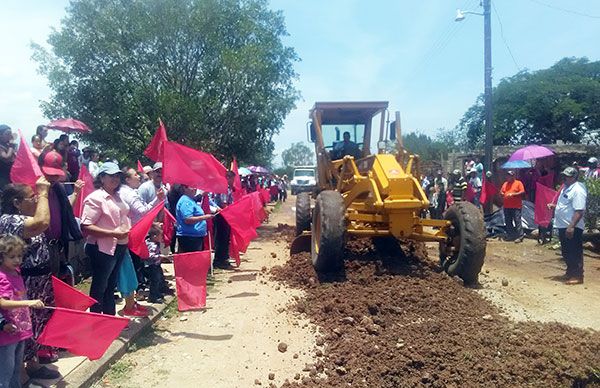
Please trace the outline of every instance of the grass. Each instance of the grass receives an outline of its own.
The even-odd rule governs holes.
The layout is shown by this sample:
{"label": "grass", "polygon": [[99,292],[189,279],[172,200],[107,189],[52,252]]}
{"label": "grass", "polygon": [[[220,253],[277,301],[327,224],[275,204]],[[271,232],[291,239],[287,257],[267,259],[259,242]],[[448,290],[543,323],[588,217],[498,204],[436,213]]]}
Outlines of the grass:
{"label": "grass", "polygon": [[135,366],[133,362],[125,359],[121,359],[114,363],[110,368],[106,374],[105,379],[112,381],[121,381],[125,379],[129,373]]}

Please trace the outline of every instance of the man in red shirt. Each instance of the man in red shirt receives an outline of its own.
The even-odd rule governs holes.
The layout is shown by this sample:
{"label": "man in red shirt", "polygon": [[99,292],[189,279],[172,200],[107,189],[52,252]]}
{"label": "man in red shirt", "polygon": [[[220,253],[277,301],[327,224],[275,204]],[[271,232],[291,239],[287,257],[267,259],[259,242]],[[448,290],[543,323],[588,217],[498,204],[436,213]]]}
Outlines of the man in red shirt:
{"label": "man in red shirt", "polygon": [[504,200],[504,214],[506,229],[506,240],[518,243],[523,242],[523,235],[521,215],[522,207],[522,199],[525,193],[523,183],[515,178],[515,172],[509,169],[508,173],[507,180],[502,186],[500,192]]}

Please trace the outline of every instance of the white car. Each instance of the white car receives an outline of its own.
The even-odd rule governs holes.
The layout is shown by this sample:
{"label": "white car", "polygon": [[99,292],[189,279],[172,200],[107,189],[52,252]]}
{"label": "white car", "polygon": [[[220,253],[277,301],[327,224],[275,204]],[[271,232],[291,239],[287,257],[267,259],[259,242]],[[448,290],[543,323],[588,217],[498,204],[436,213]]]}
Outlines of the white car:
{"label": "white car", "polygon": [[290,183],[291,189],[291,194],[294,195],[301,192],[312,192],[316,188],[316,184],[315,169],[312,167],[299,167],[294,170],[293,178]]}

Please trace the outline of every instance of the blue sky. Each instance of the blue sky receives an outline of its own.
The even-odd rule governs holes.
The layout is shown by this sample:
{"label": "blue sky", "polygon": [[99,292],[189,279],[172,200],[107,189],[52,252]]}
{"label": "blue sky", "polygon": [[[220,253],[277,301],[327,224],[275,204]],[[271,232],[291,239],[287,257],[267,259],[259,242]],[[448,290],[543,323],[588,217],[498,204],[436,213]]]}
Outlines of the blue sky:
{"label": "blue sky", "polygon": [[[287,118],[279,135],[274,138],[278,155],[293,142],[305,140],[308,109],[317,101],[389,100],[391,111],[401,110],[403,131],[419,130],[433,135],[438,127],[452,128],[483,89],[483,17],[469,14],[461,23],[453,22],[457,8],[480,12],[479,0],[271,0],[271,8],[283,11],[290,36],[284,39],[287,45],[294,47],[302,60],[295,66],[299,76],[296,85],[303,95],[296,108]],[[565,56],[587,57],[592,60],[600,60],[600,1],[582,0],[492,0],[493,71],[494,83],[523,69],[535,70],[548,67]],[[30,41],[44,43],[52,27],[59,28],[68,0],[2,0],[0,7],[4,27],[0,42],[2,57],[0,64],[0,84],[3,90],[0,100],[0,122],[22,129],[30,137],[37,124],[47,122],[39,108],[39,101],[50,96],[45,79],[36,73],[36,65],[31,59]],[[509,54],[507,44],[512,52],[514,61]]]}

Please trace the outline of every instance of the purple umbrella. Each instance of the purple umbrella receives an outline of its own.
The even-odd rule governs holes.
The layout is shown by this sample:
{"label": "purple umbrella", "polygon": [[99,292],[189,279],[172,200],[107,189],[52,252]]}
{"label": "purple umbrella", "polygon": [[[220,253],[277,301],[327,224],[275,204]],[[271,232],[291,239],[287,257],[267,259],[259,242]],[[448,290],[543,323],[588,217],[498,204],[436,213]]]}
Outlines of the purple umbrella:
{"label": "purple umbrella", "polygon": [[269,170],[261,166],[249,166],[248,169],[249,170],[254,173],[257,174],[268,174],[269,172]]}
{"label": "purple umbrella", "polygon": [[545,147],[536,145],[531,145],[520,149],[514,152],[507,161],[525,160],[529,160],[541,158],[554,155],[553,151]]}

